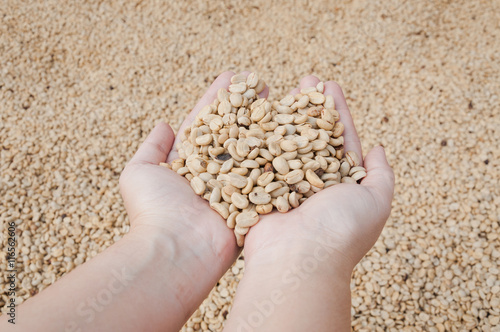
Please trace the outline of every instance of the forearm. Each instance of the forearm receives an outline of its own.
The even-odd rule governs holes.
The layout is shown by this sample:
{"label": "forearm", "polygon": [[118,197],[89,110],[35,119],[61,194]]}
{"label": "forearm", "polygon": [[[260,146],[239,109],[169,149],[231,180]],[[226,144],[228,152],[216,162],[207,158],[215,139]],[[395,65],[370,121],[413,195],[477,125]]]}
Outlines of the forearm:
{"label": "forearm", "polygon": [[[211,244],[206,241],[198,241],[188,246],[179,243],[176,238],[189,238],[192,234],[165,237],[162,233],[130,232],[121,240],[90,261],[79,267],[38,295],[19,307],[19,320],[15,326],[8,324],[4,316],[0,322],[0,330],[6,331],[8,327],[26,330],[49,331],[141,331],[157,330],[177,332],[206,296],[230,263],[214,259]],[[214,262],[208,268],[206,262]]]}
{"label": "forearm", "polygon": [[245,275],[239,286],[237,295],[226,327],[226,331],[234,331],[239,329],[243,331],[350,331],[350,272],[344,268],[336,268],[336,264],[332,264],[326,251],[317,250],[315,254],[302,254],[294,252],[292,247],[290,252],[284,254],[269,252],[259,257],[251,257],[246,263]]}

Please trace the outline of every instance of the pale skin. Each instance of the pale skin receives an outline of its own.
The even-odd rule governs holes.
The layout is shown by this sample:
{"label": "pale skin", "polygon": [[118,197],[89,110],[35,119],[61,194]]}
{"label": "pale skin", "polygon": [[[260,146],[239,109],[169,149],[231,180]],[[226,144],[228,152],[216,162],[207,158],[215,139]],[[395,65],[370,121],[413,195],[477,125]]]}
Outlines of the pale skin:
{"label": "pale skin", "polygon": [[[80,266],[48,288],[17,308],[16,325],[9,324],[6,315],[0,316],[0,330],[75,331],[178,331],[196,309],[240,253],[233,234],[224,221],[203,199],[195,195],[186,179],[157,164],[177,158],[174,141],[179,140],[167,124],[161,122],[150,134],[126,167],[120,178],[120,187],[131,224],[131,231],[119,241],[93,259]],[[285,214],[275,212],[265,216],[248,233],[245,244],[245,275],[239,286],[232,310],[226,323],[226,331],[348,331],[350,327],[350,276],[354,267],[376,241],[390,212],[394,183],[394,175],[386,160],[383,147],[374,147],[363,160],[368,174],[360,185],[342,184],[325,189],[309,199],[300,207]],[[362,155],[359,140],[340,87],[335,82],[326,82],[325,93],[333,95],[345,129],[345,151],[353,150]],[[202,107],[214,99],[219,88],[229,86],[232,72],[225,72],[218,77],[181,126],[179,133],[190,123]],[[300,81],[300,87],[315,86],[319,80],[313,76],[308,76]],[[260,96],[267,97],[267,87]]]}

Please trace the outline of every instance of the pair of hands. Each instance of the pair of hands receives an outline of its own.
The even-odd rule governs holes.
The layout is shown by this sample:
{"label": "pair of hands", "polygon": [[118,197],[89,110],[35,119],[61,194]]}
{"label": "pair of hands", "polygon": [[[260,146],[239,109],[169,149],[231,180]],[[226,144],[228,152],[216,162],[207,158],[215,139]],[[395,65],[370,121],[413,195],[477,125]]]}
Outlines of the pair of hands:
{"label": "pair of hands", "polygon": [[[390,213],[394,186],[394,175],[386,159],[384,149],[379,146],[372,149],[364,159],[363,163],[368,172],[361,184],[339,184],[321,191],[304,202],[300,207],[285,214],[276,212],[263,216],[258,224],[251,228],[245,239],[245,259],[255,265],[269,257],[286,260],[292,255],[314,255],[319,246],[329,252],[328,263],[350,274],[355,266],[376,241]],[[213,250],[212,261],[203,262],[208,268],[217,261],[229,265],[237,258],[239,251],[233,233],[219,215],[209,207],[209,203],[195,194],[186,179],[158,164],[166,161],[170,162],[178,157],[175,144],[179,141],[168,124],[162,123],[155,127],[124,170],[120,179],[120,187],[131,224],[131,232],[153,232],[176,238],[182,250],[192,250],[192,244],[203,240]],[[344,138],[346,151],[354,151],[362,157],[361,145],[342,91],[337,83],[330,81],[325,84],[325,94],[333,96],[341,121],[345,125]],[[179,130],[179,134],[190,124],[201,109],[215,99],[219,88],[228,88],[233,72],[225,72],[217,78],[186,119]],[[314,86],[320,81],[316,76],[307,76],[301,80],[300,87],[290,92],[295,95],[302,88]],[[260,95],[266,98],[269,91],[267,87]]]}

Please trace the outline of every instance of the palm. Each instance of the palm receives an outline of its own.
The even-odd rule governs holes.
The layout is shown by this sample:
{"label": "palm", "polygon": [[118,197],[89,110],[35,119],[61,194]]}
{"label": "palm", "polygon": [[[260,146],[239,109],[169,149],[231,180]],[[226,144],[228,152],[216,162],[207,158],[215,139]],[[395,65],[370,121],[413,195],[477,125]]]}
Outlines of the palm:
{"label": "palm", "polygon": [[[161,166],[146,163],[133,165],[125,171],[122,177],[122,191],[133,228],[139,225],[145,225],[156,228],[161,231],[167,231],[178,232],[182,227],[188,230],[187,236],[194,241],[198,241],[200,236],[207,237],[226,243],[234,242],[234,237],[232,233],[226,226],[224,221],[216,212],[211,209],[206,201],[194,193],[187,180],[174,172]],[[133,195],[134,199],[126,199]]]}
{"label": "palm", "polygon": [[299,207],[285,214],[277,212],[264,216],[259,223],[252,228],[247,236],[245,244],[245,254],[250,255],[257,250],[264,250],[282,245],[286,248],[294,245],[298,239],[305,240],[312,244],[317,243],[331,247],[345,256],[352,256],[353,252],[360,252],[351,259],[356,263],[373,244],[377,237],[383,223],[373,221],[374,216],[371,212],[377,209],[377,204],[369,188],[363,186],[351,184],[340,184],[315,194],[307,200]]}

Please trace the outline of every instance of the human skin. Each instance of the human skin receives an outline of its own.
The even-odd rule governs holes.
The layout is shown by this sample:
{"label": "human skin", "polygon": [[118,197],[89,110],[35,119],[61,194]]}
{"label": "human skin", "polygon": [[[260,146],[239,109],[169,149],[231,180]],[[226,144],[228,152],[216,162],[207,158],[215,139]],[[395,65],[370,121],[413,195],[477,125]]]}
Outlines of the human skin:
{"label": "human skin", "polygon": [[[239,285],[233,307],[225,326],[225,331],[350,331],[350,277],[355,266],[375,243],[390,213],[394,187],[394,174],[386,159],[383,147],[377,146],[370,151],[363,161],[368,174],[360,184],[339,184],[321,191],[309,198],[299,207],[284,214],[274,213],[262,217],[258,224],[251,228],[245,239],[245,274]],[[354,151],[361,157],[361,145],[342,91],[338,84],[330,81],[325,84],[325,93],[333,96],[344,126],[345,151]],[[300,88],[315,86],[319,81],[318,77],[308,76],[300,81]],[[300,90],[295,89],[290,93],[295,94]]]}

